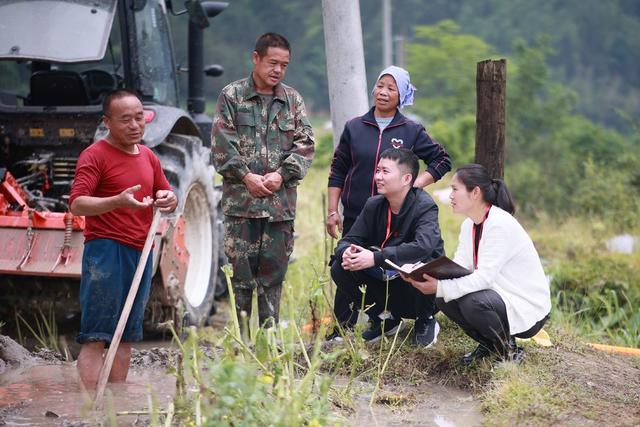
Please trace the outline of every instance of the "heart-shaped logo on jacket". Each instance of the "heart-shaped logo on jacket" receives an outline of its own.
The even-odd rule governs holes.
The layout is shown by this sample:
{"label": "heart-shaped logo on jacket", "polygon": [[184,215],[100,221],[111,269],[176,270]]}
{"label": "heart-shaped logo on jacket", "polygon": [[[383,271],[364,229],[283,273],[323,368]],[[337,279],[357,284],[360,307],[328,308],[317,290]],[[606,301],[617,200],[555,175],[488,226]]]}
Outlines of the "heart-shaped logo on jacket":
{"label": "heart-shaped logo on jacket", "polygon": [[392,146],[397,149],[402,147],[403,145],[403,140],[401,139],[396,138],[392,138],[391,141]]}

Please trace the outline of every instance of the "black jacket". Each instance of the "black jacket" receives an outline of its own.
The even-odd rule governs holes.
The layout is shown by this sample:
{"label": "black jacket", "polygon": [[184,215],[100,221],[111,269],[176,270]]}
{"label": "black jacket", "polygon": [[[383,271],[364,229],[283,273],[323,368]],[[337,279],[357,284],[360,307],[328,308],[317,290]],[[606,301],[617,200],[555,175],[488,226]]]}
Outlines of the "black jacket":
{"label": "black jacket", "polygon": [[355,118],[347,122],[333,157],[328,186],[342,188],[341,198],[344,209],[344,217],[353,221],[359,214],[368,198],[377,194],[374,177],[379,156],[385,149],[393,147],[398,148],[403,147],[411,150],[427,164],[426,169],[436,181],[451,169],[451,161],[444,147],[429,135],[422,125],[404,116],[398,110],[390,124],[381,132],[376,122],[373,107],[367,114]]}
{"label": "black jacket", "polygon": [[388,259],[399,265],[430,260],[444,254],[444,249],[438,221],[438,207],[430,196],[421,189],[413,188],[409,192],[398,215],[391,215],[390,236],[383,246],[387,232],[389,204],[382,195],[371,197],[366,203],[361,213],[348,233],[339,241],[335,250],[335,258],[341,262],[343,253],[352,243],[367,248],[371,246],[383,247],[381,251],[374,253],[375,266],[385,267],[384,260]]}

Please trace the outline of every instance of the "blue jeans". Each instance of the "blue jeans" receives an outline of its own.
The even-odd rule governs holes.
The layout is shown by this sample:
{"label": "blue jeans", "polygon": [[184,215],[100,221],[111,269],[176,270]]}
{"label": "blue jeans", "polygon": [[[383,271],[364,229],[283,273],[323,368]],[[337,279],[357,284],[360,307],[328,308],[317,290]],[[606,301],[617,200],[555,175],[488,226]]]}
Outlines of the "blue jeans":
{"label": "blue jeans", "polygon": [[[82,272],[80,288],[81,322],[80,332],[75,340],[80,344],[102,341],[110,343],[112,339],[128,294],[141,255],[140,251],[110,239],[96,239],[85,243],[82,262]],[[152,254],[150,254],[122,337],[122,342],[132,342],[142,340],[142,327],[144,312],[150,293],[152,273]]]}

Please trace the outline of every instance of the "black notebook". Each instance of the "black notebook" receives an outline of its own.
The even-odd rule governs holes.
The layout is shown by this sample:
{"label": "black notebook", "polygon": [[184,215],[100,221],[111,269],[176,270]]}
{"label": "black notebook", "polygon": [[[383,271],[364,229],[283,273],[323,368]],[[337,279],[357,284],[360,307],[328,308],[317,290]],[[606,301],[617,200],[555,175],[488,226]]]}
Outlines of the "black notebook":
{"label": "black notebook", "polygon": [[471,274],[473,272],[456,263],[444,255],[425,263],[423,262],[418,262],[414,264],[404,264],[403,266],[399,266],[387,259],[385,259],[385,263],[390,267],[409,276],[413,279],[419,281],[424,281],[423,274],[427,274],[439,280],[457,278]]}

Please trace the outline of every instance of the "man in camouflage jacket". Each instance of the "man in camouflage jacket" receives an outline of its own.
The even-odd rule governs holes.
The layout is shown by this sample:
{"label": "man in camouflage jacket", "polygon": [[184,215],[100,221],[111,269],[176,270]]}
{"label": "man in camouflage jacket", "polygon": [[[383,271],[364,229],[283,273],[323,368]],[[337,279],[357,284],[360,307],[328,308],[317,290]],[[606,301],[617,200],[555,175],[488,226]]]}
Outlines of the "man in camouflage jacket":
{"label": "man in camouflage jacket", "polygon": [[250,77],[226,85],[218,98],[212,133],[213,160],[218,173],[223,177],[222,209],[225,216],[224,250],[233,268],[232,283],[240,322],[244,331],[250,315],[253,290],[257,288],[260,325],[269,327],[278,321],[282,284],[293,247],[293,227],[296,205],[296,187],[309,168],[314,154],[314,138],[302,98],[296,90],[281,83],[290,59],[290,45],[282,35],[268,32],[258,39],[252,56],[253,68]]}

